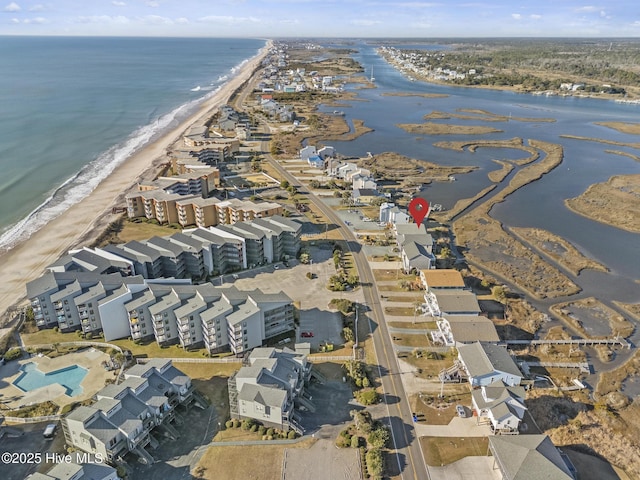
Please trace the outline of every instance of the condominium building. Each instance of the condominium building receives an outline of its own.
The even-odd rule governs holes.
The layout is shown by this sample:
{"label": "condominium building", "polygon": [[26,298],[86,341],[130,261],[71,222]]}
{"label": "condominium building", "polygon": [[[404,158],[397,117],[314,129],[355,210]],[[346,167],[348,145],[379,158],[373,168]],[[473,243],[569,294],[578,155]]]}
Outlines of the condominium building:
{"label": "condominium building", "polygon": [[294,310],[292,300],[283,293],[265,294],[259,290],[241,291],[235,288],[218,288],[209,283],[193,285],[188,281],[170,279],[145,281],[141,276],[123,277],[117,274],[103,275],[84,272],[50,272],[27,285],[27,292],[33,308],[37,326],[43,328],[58,326],[64,331],[81,330],[85,333],[97,334],[102,332],[106,341],[129,337],[135,340],[150,339],[160,344],[179,344],[184,348],[205,348],[210,352],[230,351],[238,355],[294,330]]}
{"label": "condominium building", "polygon": [[179,174],[172,176],[162,176],[150,182],[142,182],[138,183],[138,191],[162,190],[168,193],[177,194],[182,196],[195,195],[205,198],[220,185],[220,173],[218,169],[213,167],[199,168],[193,168],[186,165]]}
{"label": "condominium building", "polygon": [[198,227],[205,227],[217,225],[219,223],[217,211],[217,205],[222,201],[216,198],[191,198],[176,202],[178,213],[178,222],[184,227],[194,225]]}
{"label": "condominium building", "polygon": [[102,319],[108,316],[110,312],[126,301],[128,295],[145,288],[144,278],[140,277],[124,277],[119,274],[99,274],[88,272],[69,271],[71,272],[48,272],[39,278],[27,283],[26,289],[33,311],[36,324],[39,328],[50,328],[57,326],[63,331],[81,330],[86,333],[94,333],[104,330],[105,336],[118,335],[111,338],[118,338],[128,335],[126,325],[124,329],[114,329],[111,323],[103,324]]}
{"label": "condominium building", "polygon": [[25,480],[121,480],[117,474],[117,470],[111,466],[99,463],[77,463],[65,460],[64,462],[56,464],[45,473],[37,472],[27,476]]}
{"label": "condominium building", "polygon": [[292,300],[282,292],[275,294],[265,294],[259,290],[247,291],[240,291],[234,288],[216,288],[211,284],[195,285],[156,285],[150,284],[148,291],[141,292],[125,305],[131,328],[132,339],[154,338],[160,344],[178,343],[185,348],[205,347],[210,353],[229,350],[238,355],[261,345],[266,341],[294,330],[294,311]]}
{"label": "condominium building", "polygon": [[199,198],[196,196],[186,196],[174,193],[169,193],[163,190],[148,190],[134,192],[126,195],[127,213],[129,218],[144,217],[157,220],[160,224],[173,223],[179,223],[179,217],[176,202],[190,198]]}
{"label": "condominium building", "polygon": [[236,199],[231,199],[220,202],[216,205],[218,222],[220,224],[232,224],[243,221],[249,221],[258,218],[264,218],[283,214],[283,209],[282,205],[271,202],[254,202]]}
{"label": "condominium building", "polygon": [[175,407],[179,405],[187,406],[194,401],[206,408],[204,401],[194,390],[189,377],[172,365],[171,360],[156,358],[147,363],[137,365],[125,372],[125,381],[118,385],[114,384],[106,386],[95,395],[97,401],[89,406],[81,406],[75,409],[62,420],[62,427],[67,445],[86,452],[100,455],[108,462],[114,464],[122,462],[126,454],[135,453],[145,464],[151,464],[155,461],[146,448],[158,446],[158,442],[150,435],[155,429],[159,429],[169,436],[177,436],[171,423],[176,417]]}
{"label": "condominium building", "polygon": [[145,190],[131,193],[126,196],[128,218],[144,217],[157,220],[160,224],[169,223],[178,223],[184,227],[189,226],[207,227],[222,224],[232,224],[242,221],[248,221],[258,218],[263,218],[282,214],[284,210],[281,204],[270,202],[255,202],[237,199],[221,200],[214,197],[204,198],[200,195],[184,195],[163,190]]}
{"label": "condominium building", "polygon": [[286,431],[293,429],[300,433],[304,433],[296,421],[295,407],[301,404],[313,410],[313,404],[305,396],[304,389],[311,376],[311,365],[305,355],[286,348],[282,350],[271,348],[257,348],[249,355],[247,363],[228,380],[231,417],[239,419],[255,419],[265,425],[282,429]]}

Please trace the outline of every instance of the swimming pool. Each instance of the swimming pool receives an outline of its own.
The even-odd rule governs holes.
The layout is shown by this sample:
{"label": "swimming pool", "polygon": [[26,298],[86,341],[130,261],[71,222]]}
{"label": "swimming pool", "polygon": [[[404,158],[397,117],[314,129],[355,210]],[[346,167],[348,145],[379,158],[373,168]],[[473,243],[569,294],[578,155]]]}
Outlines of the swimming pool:
{"label": "swimming pool", "polygon": [[65,389],[65,393],[69,396],[75,396],[83,392],[80,384],[88,372],[87,370],[79,366],[75,365],[56,370],[45,374],[38,369],[36,363],[28,363],[19,368],[22,372],[18,378],[14,380],[13,385],[26,392],[45,386],[56,384],[62,385]]}

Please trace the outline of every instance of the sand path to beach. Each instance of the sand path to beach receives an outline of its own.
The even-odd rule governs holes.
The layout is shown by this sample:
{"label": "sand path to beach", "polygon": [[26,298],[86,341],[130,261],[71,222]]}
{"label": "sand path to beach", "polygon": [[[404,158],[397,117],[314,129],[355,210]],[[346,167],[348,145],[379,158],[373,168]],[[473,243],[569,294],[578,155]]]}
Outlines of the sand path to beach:
{"label": "sand path to beach", "polygon": [[116,219],[118,215],[112,215],[111,210],[114,205],[124,206],[123,194],[136,183],[138,178],[150,169],[167,160],[166,153],[167,149],[182,137],[189,127],[214,113],[216,109],[225,104],[233,93],[249,79],[269,50],[272,42],[268,42],[264,48],[254,57],[244,64],[237,74],[214,95],[205,101],[195,113],[161,137],[146,145],[116,168],[91,194],[79,203],[73,206],[34,234],[27,240],[0,256],[0,306],[1,322],[5,324],[9,319],[4,313],[11,307],[26,298],[26,283],[42,275],[45,268],[74,246],[86,245],[91,239],[96,237],[108,224]]}

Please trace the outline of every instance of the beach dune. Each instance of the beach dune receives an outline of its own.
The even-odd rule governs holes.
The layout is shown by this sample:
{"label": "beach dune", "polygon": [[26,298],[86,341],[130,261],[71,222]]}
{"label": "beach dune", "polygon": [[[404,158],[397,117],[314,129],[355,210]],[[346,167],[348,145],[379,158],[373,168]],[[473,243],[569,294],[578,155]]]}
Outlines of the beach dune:
{"label": "beach dune", "polygon": [[124,194],[136,183],[138,178],[150,169],[155,169],[166,160],[166,151],[172,145],[193,125],[214,113],[220,106],[227,103],[232,94],[250,78],[269,50],[272,43],[268,42],[257,55],[244,64],[235,77],[231,79],[213,96],[205,100],[195,113],[161,137],[145,145],[122,163],[83,200],[66,211],[32,235],[29,239],[0,255],[0,269],[2,281],[0,285],[0,327],[10,320],[7,310],[26,299],[26,283],[42,275],[45,268],[73,247],[88,244],[100,234],[118,216],[111,213],[112,207],[118,205],[122,206]]}

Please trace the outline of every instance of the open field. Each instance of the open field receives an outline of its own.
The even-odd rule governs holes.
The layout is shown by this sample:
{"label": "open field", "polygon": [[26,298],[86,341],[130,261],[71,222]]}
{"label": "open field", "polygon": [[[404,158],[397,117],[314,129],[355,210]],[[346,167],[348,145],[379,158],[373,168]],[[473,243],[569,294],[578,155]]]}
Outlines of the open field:
{"label": "open field", "polygon": [[551,312],[566,323],[571,328],[586,338],[609,336],[614,337],[618,335],[624,338],[632,334],[635,328],[634,324],[620,315],[615,311],[606,306],[595,298],[592,297],[554,305],[549,308]]}
{"label": "open field", "polygon": [[465,438],[453,437],[421,437],[420,442],[427,465],[434,466],[438,466],[447,465],[468,456],[486,456],[488,451],[488,437],[469,437]]}
{"label": "open field", "polygon": [[618,122],[613,121],[609,122],[595,122],[595,124],[607,127],[623,133],[635,135],[640,135],[640,123],[634,123]]}
{"label": "open field", "polygon": [[[615,467],[622,468],[632,478],[640,478],[640,445],[638,441],[638,408],[618,400],[616,407],[609,406],[609,397],[598,396],[599,400],[594,409],[585,394],[572,392],[567,394],[541,389],[532,389],[527,396],[527,405],[530,412],[543,432],[550,436],[555,445],[564,448],[574,446],[579,451],[604,458]],[[611,399],[619,395],[615,391]]]}
{"label": "open field", "polygon": [[503,181],[510,172],[515,168],[513,164],[509,162],[501,160],[492,160],[501,166],[500,170],[495,170],[488,173],[488,177],[491,181],[495,183],[499,183]]}
{"label": "open field", "polygon": [[481,135],[493,133],[501,133],[503,130],[485,126],[472,126],[449,124],[444,124],[429,122],[421,124],[398,124],[397,126],[409,133],[431,135]]}
{"label": "open field", "polygon": [[455,221],[453,227],[458,245],[468,247],[466,256],[483,269],[508,280],[538,298],[553,298],[577,293],[581,289],[565,275],[556,268],[543,260],[540,256],[533,252],[503,229],[501,224],[488,215],[492,207],[523,186],[535,181],[562,163],[563,151],[560,145],[530,139],[529,144],[546,154],[542,160],[526,166],[516,172],[511,179],[508,185],[490,199]]}
{"label": "open field", "polygon": [[535,228],[511,227],[509,231],[533,247],[540,253],[548,255],[565,268],[577,276],[583,269],[590,269],[605,272],[609,270],[600,263],[583,255],[577,248],[565,239],[546,230]]}
{"label": "open field", "polygon": [[583,193],[577,197],[565,200],[565,205],[574,212],[593,220],[635,233],[640,233],[640,174],[612,176],[606,183],[593,184]]}
{"label": "open field", "polygon": [[447,94],[423,93],[401,92],[387,92],[380,95],[383,96],[387,96],[410,97],[434,98],[447,98],[450,96]]}
{"label": "open field", "polygon": [[365,158],[358,161],[359,166],[369,169],[375,177],[385,180],[403,182],[403,184],[411,184],[426,183],[436,180],[448,180],[448,176],[468,173],[478,169],[476,166],[449,166],[441,165],[429,161],[412,158],[392,152],[384,152],[369,158]]}
{"label": "open field", "polygon": [[237,480],[241,479],[252,480],[273,480],[282,476],[283,454],[285,449],[296,448],[309,448],[316,440],[308,439],[295,444],[275,445],[212,446],[206,451],[192,472],[196,479]]}
{"label": "open field", "polygon": [[556,120],[552,118],[537,118],[515,117],[497,114],[485,110],[475,109],[463,109],[458,109],[458,111],[463,113],[451,113],[438,111],[434,111],[424,116],[425,120],[432,119],[445,119],[443,120],[454,118],[464,120],[480,120],[490,122],[505,122],[509,121],[528,122],[555,122]]}

